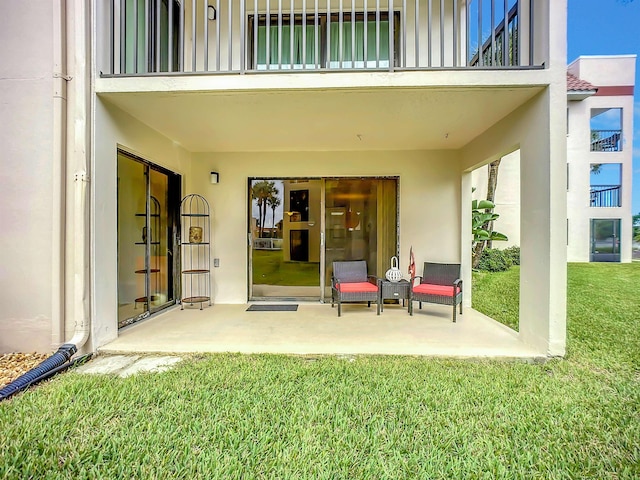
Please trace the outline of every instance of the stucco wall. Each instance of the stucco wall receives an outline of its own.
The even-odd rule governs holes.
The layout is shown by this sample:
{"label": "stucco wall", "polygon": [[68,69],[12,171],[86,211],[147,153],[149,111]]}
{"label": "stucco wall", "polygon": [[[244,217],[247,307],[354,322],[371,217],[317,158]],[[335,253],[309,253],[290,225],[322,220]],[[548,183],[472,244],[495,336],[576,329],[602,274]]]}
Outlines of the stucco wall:
{"label": "stucco wall", "polygon": [[[566,119],[564,110],[553,106],[561,105],[566,94],[564,72],[556,72],[549,88],[490,128],[482,135],[462,149],[462,167],[470,173],[474,169],[520,147],[520,204],[526,206],[526,214],[521,215],[521,240],[520,301],[519,314],[520,336],[526,343],[542,348],[546,348],[549,355],[563,355],[565,350],[566,327]],[[466,270],[464,280],[471,281],[471,272]],[[470,202],[471,194],[469,190],[468,197]]]}
{"label": "stucco wall", "polygon": [[[521,214],[520,195],[520,155],[518,150],[503,157],[498,170],[498,179],[495,194],[495,212],[501,215],[494,224],[494,229],[508,236],[508,241],[493,242],[492,248],[501,249],[520,245],[520,218]],[[487,198],[488,167],[484,166],[472,171],[472,182],[475,189],[472,197],[479,200]]]}
{"label": "stucco wall", "polygon": [[117,337],[117,229],[117,200],[116,191],[117,169],[117,149],[121,148],[150,162],[162,166],[183,176],[182,193],[189,191],[190,167],[191,154],[175,143],[109,104],[97,99],[95,103],[95,131],[100,133],[95,136],[95,151],[93,163],[93,178],[100,180],[92,183],[93,220],[92,225],[92,283],[93,287],[92,340],[94,348]]}
{"label": "stucco wall", "polygon": [[[603,96],[601,97],[590,97],[580,102],[569,102],[569,132],[567,139],[569,170],[569,180],[567,193],[568,201],[569,238],[568,247],[568,260],[574,262],[588,262],[590,258],[590,219],[621,219],[621,262],[631,262],[632,246],[631,200],[633,169],[633,96]],[[623,108],[622,128],[623,132],[622,152],[590,152],[590,111],[595,108]],[[621,207],[613,208],[591,207],[589,200],[590,178],[590,164],[622,164],[621,193]]]}
{"label": "stucco wall", "polygon": [[[450,220],[458,215],[460,202],[460,185],[456,151],[386,151],[380,152],[360,151],[356,152],[286,152],[240,153],[195,153],[192,169],[192,192],[204,195],[212,204],[213,257],[220,258],[220,267],[213,270],[213,296],[216,303],[243,303],[247,301],[248,262],[247,241],[248,177],[273,177],[400,176],[400,266],[404,271],[408,263],[409,246],[413,245],[417,264],[426,261],[460,261],[460,225]],[[220,172],[220,183],[212,186],[208,179],[211,169]]]}
{"label": "stucco wall", "polygon": [[54,47],[60,43],[54,38],[61,33],[54,23],[54,2],[46,0],[11,3],[11,8],[4,8],[0,20],[0,43],[2,47],[2,61],[0,65],[0,143],[2,147],[2,169],[0,174],[0,289],[3,306],[0,312],[0,353],[15,351],[32,351],[49,352],[52,347],[52,320],[60,321],[60,221],[60,185],[61,181],[59,144],[61,139],[55,137],[56,127],[61,128],[61,117],[54,118],[59,111],[62,100],[54,98]]}
{"label": "stucco wall", "polygon": [[[567,250],[568,262],[590,262],[590,219],[621,219],[620,245],[621,263],[631,262],[632,256],[632,221],[633,139],[634,99],[632,95],[595,95],[580,101],[569,101],[568,108],[567,160],[569,164],[567,197],[568,209],[568,226],[569,230]],[[569,66],[569,71],[592,83],[597,87],[633,86],[635,82],[635,55],[624,55],[620,56],[591,56],[581,57]],[[622,164],[621,193],[621,207],[591,207],[589,201],[590,179],[590,164]],[[591,134],[591,109],[622,108],[622,150],[618,152],[590,152]]]}

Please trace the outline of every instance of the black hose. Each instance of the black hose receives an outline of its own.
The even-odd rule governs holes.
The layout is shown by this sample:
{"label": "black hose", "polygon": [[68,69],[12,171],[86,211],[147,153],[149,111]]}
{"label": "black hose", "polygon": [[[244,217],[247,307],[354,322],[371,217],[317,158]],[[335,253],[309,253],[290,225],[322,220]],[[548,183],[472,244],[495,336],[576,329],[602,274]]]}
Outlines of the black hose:
{"label": "black hose", "polygon": [[34,385],[72,367],[78,366],[83,364],[91,358],[93,354],[89,353],[82,356],[69,362],[59,366],[45,373],[34,380],[30,385]]}
{"label": "black hose", "polygon": [[0,391],[0,401],[4,400],[17,393],[27,388],[37,381],[44,380],[40,377],[48,378],[47,374],[57,368],[65,364],[77,351],[76,345],[72,344],[63,344],[58,351],[35,367],[4,387]]}

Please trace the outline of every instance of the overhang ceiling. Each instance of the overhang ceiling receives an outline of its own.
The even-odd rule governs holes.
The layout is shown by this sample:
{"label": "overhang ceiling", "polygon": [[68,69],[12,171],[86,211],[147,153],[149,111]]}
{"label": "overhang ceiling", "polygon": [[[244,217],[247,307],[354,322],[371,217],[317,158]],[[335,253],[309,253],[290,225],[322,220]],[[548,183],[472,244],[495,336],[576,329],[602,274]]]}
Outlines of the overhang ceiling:
{"label": "overhang ceiling", "polygon": [[540,86],[502,87],[411,88],[382,88],[366,90],[339,89],[236,92],[168,92],[103,93],[99,96],[192,152],[233,151],[286,151],[459,149],[542,90]]}

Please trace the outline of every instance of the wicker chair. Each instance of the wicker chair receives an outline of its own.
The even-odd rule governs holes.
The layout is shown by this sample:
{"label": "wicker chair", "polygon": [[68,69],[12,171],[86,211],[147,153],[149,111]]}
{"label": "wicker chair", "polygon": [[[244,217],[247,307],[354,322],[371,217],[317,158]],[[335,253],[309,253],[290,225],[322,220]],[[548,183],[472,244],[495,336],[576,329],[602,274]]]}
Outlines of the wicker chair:
{"label": "wicker chair", "polygon": [[[423,275],[414,277],[410,283],[409,313],[413,316],[413,301],[419,301],[419,308],[422,308],[422,302],[449,305],[453,305],[453,322],[456,322],[456,306],[460,304],[460,314],[462,314],[462,281],[460,278],[460,264],[445,264],[424,262]],[[419,278],[421,283],[415,284],[414,280]]]}
{"label": "wicker chair", "polygon": [[370,308],[372,302],[376,302],[378,316],[380,313],[380,308],[377,281],[376,277],[367,274],[367,268],[366,261],[340,261],[338,262],[333,262],[332,285],[332,308],[337,301],[338,307],[338,316],[341,316],[341,304],[344,302],[362,302],[366,301]]}

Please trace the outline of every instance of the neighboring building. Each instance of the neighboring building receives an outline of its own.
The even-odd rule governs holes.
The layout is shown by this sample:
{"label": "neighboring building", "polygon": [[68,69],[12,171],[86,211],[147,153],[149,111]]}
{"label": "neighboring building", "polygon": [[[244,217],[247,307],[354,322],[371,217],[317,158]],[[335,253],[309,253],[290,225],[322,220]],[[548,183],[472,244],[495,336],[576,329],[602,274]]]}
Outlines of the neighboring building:
{"label": "neighboring building", "polygon": [[[636,55],[609,55],[605,56],[581,56],[568,66],[567,81],[567,241],[567,261],[572,262],[630,262],[632,258],[632,190],[633,164],[633,119]],[[494,242],[493,248],[503,248],[520,244],[520,184],[518,151],[503,158],[500,165],[496,193],[496,212],[501,214],[494,228],[508,236],[509,242]],[[474,172],[475,198],[485,198],[487,189],[487,167]],[[528,209],[521,213],[526,216]]]}
{"label": "neighboring building", "polygon": [[4,158],[1,188],[0,281],[4,307],[0,316],[0,351],[52,349],[71,337],[90,351],[118,337],[118,326],[177,305],[183,287],[180,272],[180,199],[189,194],[201,194],[211,206],[211,238],[204,237],[214,263],[211,293],[214,303],[245,303],[256,298],[251,279],[252,235],[250,184],[255,179],[277,179],[288,184],[284,207],[293,214],[308,202],[309,217],[283,218],[283,249],[298,258],[319,259],[316,301],[326,298],[332,259],[367,258],[371,274],[384,275],[391,255],[400,255],[400,264],[406,266],[411,245],[418,265],[426,261],[460,262],[467,291],[471,288],[471,171],[520,149],[521,204],[537,206],[521,220],[520,340],[545,355],[565,354],[566,271],[566,0],[506,1],[446,0],[294,2],[162,0],[36,0],[28,2],[3,1],[0,95]]}
{"label": "neighboring building", "polygon": [[573,262],[630,262],[632,258],[632,228],[633,122],[636,55],[617,55],[613,56],[581,56],[568,66],[568,131],[567,142],[568,180],[567,184],[568,230],[567,259]]}

